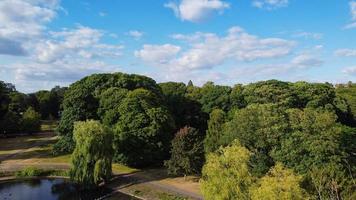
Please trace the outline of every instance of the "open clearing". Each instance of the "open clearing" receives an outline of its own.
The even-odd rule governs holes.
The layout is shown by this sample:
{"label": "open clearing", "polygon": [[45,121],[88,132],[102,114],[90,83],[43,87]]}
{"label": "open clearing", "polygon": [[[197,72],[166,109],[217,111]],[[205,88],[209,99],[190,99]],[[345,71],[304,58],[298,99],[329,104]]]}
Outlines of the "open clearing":
{"label": "open clearing", "polygon": [[[122,191],[128,193],[148,199],[202,199],[199,188],[198,178],[193,177],[186,177],[172,178],[168,177],[164,169],[154,169],[140,170],[117,164],[113,164],[114,180],[109,186],[118,191]],[[68,170],[70,166],[70,155],[56,156],[52,156],[52,149],[53,145],[58,139],[56,135],[51,132],[46,133],[41,133],[30,136],[21,136],[10,138],[0,138],[1,143],[0,150],[0,172],[3,174],[8,174],[22,169],[31,166],[42,169]],[[114,196],[109,199],[115,199],[115,194]],[[177,197],[177,195],[186,197]]]}

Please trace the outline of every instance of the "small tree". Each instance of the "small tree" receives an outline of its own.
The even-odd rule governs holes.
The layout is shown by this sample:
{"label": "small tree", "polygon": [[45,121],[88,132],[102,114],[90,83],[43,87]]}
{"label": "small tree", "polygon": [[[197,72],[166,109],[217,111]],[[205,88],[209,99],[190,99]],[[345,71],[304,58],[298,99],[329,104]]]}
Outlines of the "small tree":
{"label": "small tree", "polygon": [[191,127],[185,127],[180,129],[176,135],[172,142],[171,159],[165,162],[165,165],[168,169],[168,173],[172,175],[184,175],[200,174],[202,166],[203,166],[204,158],[203,135],[196,129]]}
{"label": "small tree", "polygon": [[278,163],[268,172],[268,174],[261,178],[258,182],[257,186],[250,188],[251,200],[260,200],[262,199],[267,200],[298,200],[309,199],[306,193],[300,186],[300,184],[302,177],[294,174],[292,170],[284,168],[282,164]]}
{"label": "small tree", "polygon": [[221,149],[216,153],[210,153],[207,157],[207,161],[203,168],[203,174],[201,184],[202,191],[205,199],[208,200],[228,200],[245,199],[249,199],[249,188],[253,181],[253,177],[251,175],[249,171],[248,162],[250,158],[251,154],[246,148],[241,146],[238,141],[234,141],[231,146]]}
{"label": "small tree", "polygon": [[29,107],[25,112],[23,115],[22,126],[24,131],[31,134],[32,133],[39,132],[41,127],[41,115],[35,111],[32,107]]}
{"label": "small tree", "polygon": [[216,151],[219,147],[220,137],[222,136],[223,132],[223,125],[225,122],[225,112],[219,109],[214,109],[210,114],[210,118],[208,122],[208,128],[206,137],[204,141],[204,146],[206,153],[212,152]]}
{"label": "small tree", "polygon": [[110,129],[102,125],[97,121],[89,120],[85,122],[76,122],[74,126],[74,139],[76,143],[76,146],[71,159],[72,166],[70,172],[70,176],[72,180],[80,184],[85,188],[91,188],[96,186],[102,181],[107,181],[110,177],[112,173],[112,163],[113,149],[112,145],[113,135]]}

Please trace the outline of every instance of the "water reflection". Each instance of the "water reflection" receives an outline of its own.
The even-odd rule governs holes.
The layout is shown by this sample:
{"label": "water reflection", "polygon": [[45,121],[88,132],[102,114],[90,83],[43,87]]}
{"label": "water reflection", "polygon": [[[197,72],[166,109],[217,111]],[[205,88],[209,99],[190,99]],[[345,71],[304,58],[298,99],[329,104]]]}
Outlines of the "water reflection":
{"label": "water reflection", "polygon": [[[78,200],[82,199],[91,200],[97,199],[103,196],[112,192],[110,189],[104,188],[99,189],[92,191],[83,191],[74,185],[62,179],[32,179],[34,180],[13,181],[0,184],[0,200],[31,200],[35,199],[42,200]],[[118,195],[120,200],[132,199],[131,197],[124,195]]]}

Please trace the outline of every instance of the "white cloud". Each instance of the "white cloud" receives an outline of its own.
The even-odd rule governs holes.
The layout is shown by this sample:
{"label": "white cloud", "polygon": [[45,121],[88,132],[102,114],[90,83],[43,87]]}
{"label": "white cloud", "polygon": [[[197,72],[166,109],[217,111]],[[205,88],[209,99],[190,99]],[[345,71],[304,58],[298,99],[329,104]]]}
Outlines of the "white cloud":
{"label": "white cloud", "polygon": [[52,37],[35,44],[34,45],[35,52],[33,56],[40,62],[45,63],[49,63],[57,61],[63,59],[70,59],[74,58],[79,57],[86,59],[104,57],[117,57],[121,55],[121,49],[124,47],[120,45],[111,45],[100,43],[100,40],[103,35],[102,31],[83,26],[79,26],[75,29],[69,30],[66,29],[60,32],[50,32],[51,36]]}
{"label": "white cloud", "polygon": [[176,56],[181,49],[179,46],[177,46],[169,44],[166,44],[162,45],[144,45],[142,49],[134,52],[135,56],[141,59],[146,62],[153,64],[167,64],[170,60]]}
{"label": "white cloud", "polygon": [[350,4],[351,13],[353,21],[354,20],[356,20],[356,1],[351,1]]}
{"label": "white cloud", "polygon": [[289,0],[254,0],[252,3],[253,6],[262,9],[272,10],[274,9],[288,6]]}
{"label": "white cloud", "polygon": [[[25,49],[26,43],[30,40],[40,37],[45,29],[45,24],[53,20],[56,15],[56,11],[60,8],[59,5],[59,0],[47,0],[49,1],[41,0],[2,0],[0,3],[0,54],[11,55],[17,55],[21,56],[26,54]],[[2,47],[7,45],[11,47],[7,49]]]}
{"label": "white cloud", "polygon": [[318,58],[313,55],[309,54],[301,54],[292,59],[291,63],[291,67],[302,68],[308,68],[317,66],[321,66],[323,63],[323,61],[322,60]]}
{"label": "white cloud", "polygon": [[342,72],[349,75],[356,75],[356,66],[352,66],[354,67],[348,67],[344,69],[343,70]]}
{"label": "white cloud", "polygon": [[356,49],[339,49],[335,51],[335,55],[337,56],[348,57],[356,57]]}
{"label": "white cloud", "polygon": [[179,4],[172,2],[166,3],[164,6],[173,10],[176,16],[180,18],[181,20],[186,21],[196,22],[200,22],[206,19],[216,12],[222,12],[226,9],[230,7],[231,6],[227,3],[221,0],[181,0]]}
{"label": "white cloud", "polygon": [[323,34],[321,33],[306,32],[304,31],[299,31],[295,33],[291,36],[298,38],[300,37],[303,38],[308,39],[312,39],[319,40],[323,38]]}
{"label": "white cloud", "polygon": [[[198,33],[191,35],[185,35],[179,34],[174,35],[174,38],[186,41],[191,47],[182,51],[176,51],[181,48],[171,45],[169,46],[174,46],[176,50],[169,54],[169,56],[164,58],[165,67],[169,67],[175,70],[200,69],[205,69],[219,66],[230,60],[247,62],[262,59],[277,58],[285,56],[289,54],[295,45],[295,42],[277,38],[260,38],[257,36],[251,35],[239,27],[233,27],[228,30],[227,36],[219,37],[218,35],[211,33]],[[156,53],[151,48],[146,51],[146,57],[149,57],[150,65],[154,64],[160,67],[162,59],[155,56],[148,56]],[[145,45],[142,51],[148,48],[146,46],[151,47],[151,45]],[[162,47],[157,47],[158,51],[162,49]],[[147,61],[147,59],[143,59],[142,60]]]}
{"label": "white cloud", "polygon": [[351,29],[356,28],[356,1],[352,1],[349,3],[350,9],[350,11],[352,19],[351,18],[352,22],[348,24],[343,28],[347,29]]}
{"label": "white cloud", "polygon": [[[53,86],[51,83],[62,83],[77,80],[85,75],[96,72],[111,72],[118,67],[106,63],[110,59],[119,57],[124,46],[120,45],[107,44],[102,42],[103,38],[111,34],[101,30],[79,25],[77,27],[70,29],[65,28],[60,31],[49,31],[46,25],[52,21],[60,10],[59,0],[2,0],[0,3],[0,55],[17,55],[22,57],[5,66],[0,66],[1,70],[5,70],[6,74],[10,74],[14,76],[14,83],[19,84],[22,89],[27,90],[29,85],[37,86],[37,83],[29,84],[29,83],[41,81]],[[42,88],[49,88],[45,86],[39,86]]]}
{"label": "white cloud", "polygon": [[107,15],[107,13],[103,12],[99,12],[99,16],[102,17],[108,16]]}
{"label": "white cloud", "polygon": [[137,40],[141,39],[144,34],[143,32],[136,30],[132,30],[128,32],[128,35],[132,37]]}

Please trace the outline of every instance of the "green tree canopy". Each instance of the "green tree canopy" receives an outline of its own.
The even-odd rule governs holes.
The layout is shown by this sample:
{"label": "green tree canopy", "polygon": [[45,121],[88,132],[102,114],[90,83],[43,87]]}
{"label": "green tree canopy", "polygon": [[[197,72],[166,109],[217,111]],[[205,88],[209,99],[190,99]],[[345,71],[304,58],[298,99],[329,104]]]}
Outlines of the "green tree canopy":
{"label": "green tree canopy", "polygon": [[210,118],[208,122],[208,128],[206,132],[206,138],[205,136],[204,144],[205,152],[208,153],[216,151],[220,146],[221,139],[223,132],[223,128],[226,120],[226,116],[225,112],[219,109],[214,109],[210,114]]}
{"label": "green tree canopy", "polygon": [[171,157],[170,160],[166,161],[165,165],[168,169],[168,173],[172,175],[197,175],[201,173],[201,169],[203,165],[204,161],[204,152],[203,141],[204,135],[198,130],[194,128],[190,127],[184,127],[178,131],[175,137],[172,141]]}
{"label": "green tree canopy", "polygon": [[277,163],[268,173],[267,175],[263,177],[257,182],[256,186],[251,187],[250,192],[251,196],[251,200],[304,200],[309,198],[307,194],[300,186],[302,179],[302,177],[294,174],[292,170],[284,168],[284,167],[281,163]]}
{"label": "green tree canopy", "polygon": [[115,126],[115,135],[116,159],[121,162],[125,163],[132,166],[138,166],[159,165],[168,155],[171,140],[173,137],[173,132],[175,128],[173,119],[168,110],[162,106],[163,102],[155,93],[145,89],[137,89],[133,91],[130,91],[125,99],[123,99],[118,109],[120,118]]}
{"label": "green tree canopy", "polygon": [[77,183],[81,184],[85,188],[92,188],[98,185],[102,181],[108,181],[112,174],[112,165],[113,147],[112,143],[113,139],[113,135],[110,129],[102,125],[97,121],[90,120],[83,122],[76,122],[74,126],[74,141],[76,142],[76,146],[71,158],[71,165],[70,175],[71,179]]}
{"label": "green tree canopy", "polygon": [[237,141],[234,141],[231,146],[221,149],[217,152],[208,154],[206,163],[203,168],[201,183],[201,187],[203,195],[206,200],[228,200],[245,199],[249,199],[249,188],[254,181],[254,179],[250,173],[248,163],[250,159],[251,154],[246,148],[241,146]]}
{"label": "green tree canopy", "polygon": [[35,111],[32,107],[29,107],[24,113],[22,117],[22,125],[23,131],[25,131],[27,133],[35,133],[40,131],[41,127],[41,115]]}

